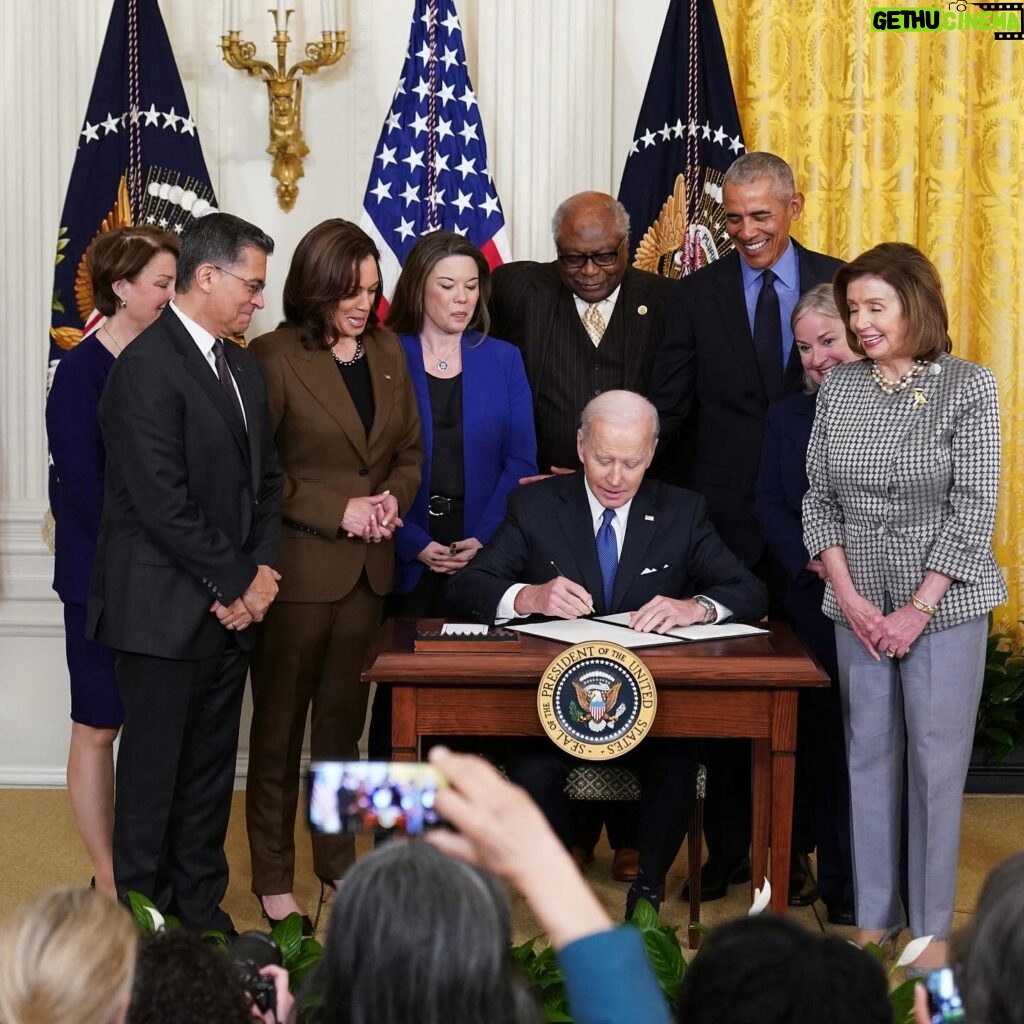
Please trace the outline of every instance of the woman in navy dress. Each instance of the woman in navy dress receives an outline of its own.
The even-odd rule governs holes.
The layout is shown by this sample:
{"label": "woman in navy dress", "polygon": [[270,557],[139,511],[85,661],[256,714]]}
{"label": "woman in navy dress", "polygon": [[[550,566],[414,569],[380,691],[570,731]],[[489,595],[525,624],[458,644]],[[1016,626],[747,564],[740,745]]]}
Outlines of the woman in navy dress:
{"label": "woman in navy dress", "polygon": [[92,865],[97,889],[113,896],[112,839],[114,775],[113,744],[124,717],[115,679],[113,652],[102,644],[85,639],[85,607],[103,504],[105,454],[97,416],[98,404],[111,366],[126,346],[157,318],[174,295],[179,239],[154,228],[142,226],[118,229],[99,236],[87,255],[96,309],[107,319],[60,360],[46,404],[46,424],[53,471],[51,478],[51,505],[56,525],[54,587],[64,606],[67,661],[70,675],[72,728],[67,770],[68,793],[76,823]]}
{"label": "woman in navy dress", "polygon": [[834,626],[821,610],[825,584],[824,565],[810,556],[803,542],[802,501],[808,487],[806,456],[814,416],[817,391],[826,374],[835,366],[861,358],[847,344],[845,326],[836,307],[831,283],[823,283],[803,294],[791,314],[794,338],[804,371],[805,390],[771,404],[766,417],[761,460],[755,492],[754,511],[769,549],[787,573],[784,605],[799,639],[812,650],[833,681],[828,690],[800,695],[796,799],[804,808],[810,835],[796,835],[794,857],[818,847],[818,888],[831,923],[853,925],[854,917],[849,827],[849,791],[839,698]]}
{"label": "woman in navy dress", "polygon": [[[421,486],[396,535],[396,576],[387,614],[402,617],[441,616],[447,579],[466,565],[492,536],[505,515],[507,496],[521,478],[536,474],[536,441],[531,394],[520,351],[509,343],[488,336],[490,269],[483,254],[459,233],[438,230],[423,236],[408,253],[389,311],[388,326],[398,334],[407,359],[420,413],[425,455]],[[381,688],[375,701],[370,737],[371,756],[390,756],[390,692]]]}

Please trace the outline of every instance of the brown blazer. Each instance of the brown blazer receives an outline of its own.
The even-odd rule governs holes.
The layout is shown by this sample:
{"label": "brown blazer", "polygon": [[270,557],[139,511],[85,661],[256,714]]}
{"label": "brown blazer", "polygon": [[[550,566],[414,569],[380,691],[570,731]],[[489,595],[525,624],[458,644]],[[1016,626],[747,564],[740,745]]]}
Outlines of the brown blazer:
{"label": "brown blazer", "polygon": [[373,592],[383,596],[393,588],[394,546],[391,541],[374,544],[338,535],[338,529],[348,498],[376,494],[387,489],[396,497],[402,515],[409,509],[420,483],[423,452],[416,399],[401,346],[394,334],[380,327],[365,343],[375,403],[375,419],[368,437],[330,351],[305,349],[295,328],[287,327],[256,338],[249,347],[259,362],[266,384],[271,422],[285,479],[280,554],[276,565],[282,575],[278,601],[327,602],[339,600],[352,590],[364,569]]}

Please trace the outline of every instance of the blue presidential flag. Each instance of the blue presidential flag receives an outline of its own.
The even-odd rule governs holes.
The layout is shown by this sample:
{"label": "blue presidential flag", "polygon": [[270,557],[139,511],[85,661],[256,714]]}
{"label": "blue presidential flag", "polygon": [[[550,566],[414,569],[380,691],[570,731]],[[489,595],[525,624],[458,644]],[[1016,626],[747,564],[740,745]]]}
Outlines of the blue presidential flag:
{"label": "blue presidential flag", "polygon": [[618,197],[629,213],[632,228],[631,243],[634,266],[676,279],[726,254],[733,246],[725,231],[721,187],[725,170],[745,149],[723,42],[712,0],[671,0],[636,128],[624,168]]}
{"label": "blue presidential flag", "polygon": [[65,351],[75,346],[99,318],[94,310],[91,284],[85,260],[90,245],[99,234],[121,226],[149,224],[180,234],[190,219],[215,211],[216,201],[200,145],[197,126],[189,110],[157,0],[114,0],[67,192],[58,235],[50,334],[50,365]]}
{"label": "blue presidential flag", "polygon": [[510,259],[502,209],[488,165],[486,145],[479,107],[469,78],[461,28],[453,0],[415,0],[409,44],[399,82],[377,145],[366,190],[361,224],[380,248],[384,312],[409,249],[422,234],[442,228],[460,233],[481,249],[492,268]]}

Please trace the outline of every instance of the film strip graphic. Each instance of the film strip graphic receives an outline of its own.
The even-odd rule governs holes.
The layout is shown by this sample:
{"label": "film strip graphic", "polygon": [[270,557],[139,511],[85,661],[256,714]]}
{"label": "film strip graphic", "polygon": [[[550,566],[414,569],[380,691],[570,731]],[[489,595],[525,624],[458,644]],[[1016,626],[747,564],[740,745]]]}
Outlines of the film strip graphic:
{"label": "film strip graphic", "polygon": [[[1017,22],[1024,30],[1024,2],[1006,3],[995,3],[981,2],[970,5],[986,12],[1015,12],[1017,16]],[[1024,31],[1009,32],[1005,31],[995,31],[992,36],[996,40],[1024,40]]]}

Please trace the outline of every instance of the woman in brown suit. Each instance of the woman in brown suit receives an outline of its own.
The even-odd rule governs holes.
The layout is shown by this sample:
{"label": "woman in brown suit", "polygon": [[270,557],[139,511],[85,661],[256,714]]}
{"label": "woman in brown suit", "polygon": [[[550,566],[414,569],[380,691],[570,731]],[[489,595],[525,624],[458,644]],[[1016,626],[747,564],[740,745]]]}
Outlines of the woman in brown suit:
{"label": "woman in brown suit", "polygon": [[[307,711],[312,703],[311,756],[315,759],[357,759],[369,687],[359,679],[367,650],[380,622],[384,598],[392,587],[394,567],[393,533],[419,487],[423,454],[416,400],[402,348],[394,335],[377,324],[380,287],[379,252],[370,237],[354,224],[334,218],[315,227],[298,243],[284,288],[285,327],[255,339],[251,346],[263,372],[284,480],[279,596],[263,623],[251,666],[253,705],[246,807],[253,889],[270,921],[301,910],[294,897],[294,825],[299,789],[299,769]],[[314,871],[327,883],[339,879],[355,857],[351,838],[337,836],[313,836]]]}

